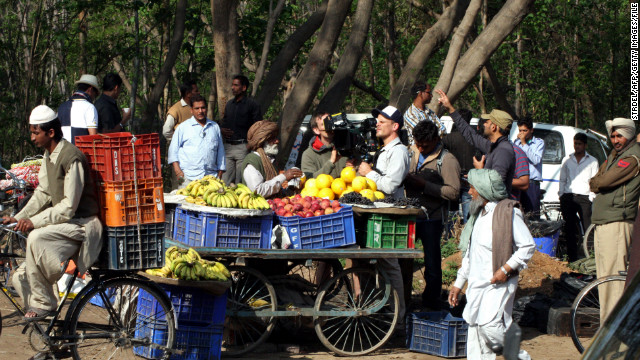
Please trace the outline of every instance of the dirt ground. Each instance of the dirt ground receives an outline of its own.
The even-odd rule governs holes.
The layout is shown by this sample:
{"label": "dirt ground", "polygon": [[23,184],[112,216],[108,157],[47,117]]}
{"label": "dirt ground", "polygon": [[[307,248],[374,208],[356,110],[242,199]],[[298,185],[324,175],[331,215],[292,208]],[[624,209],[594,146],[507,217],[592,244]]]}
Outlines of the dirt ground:
{"label": "dirt ground", "polygon": [[[294,334],[281,330],[275,334],[273,341],[265,344],[253,353],[241,359],[305,359],[316,360],[332,358],[353,359],[348,357],[336,357],[325,349],[320,343],[312,329],[302,329]],[[2,332],[0,336],[0,359],[29,359],[35,352],[30,348],[27,336],[22,334],[23,323],[6,297],[0,295],[0,310],[3,316],[2,323]],[[570,271],[563,262],[540,253],[536,252],[529,265],[529,269],[524,271],[520,275],[520,288],[517,296],[522,296],[537,292],[551,293],[553,281],[559,279],[561,273]],[[579,359],[580,355],[573,345],[570,337],[560,337],[552,335],[543,334],[533,328],[523,328],[523,338],[521,347],[529,352],[533,359]],[[404,347],[402,339],[395,339],[383,349],[367,357],[357,357],[369,360],[384,360],[433,359],[441,359],[437,357],[410,351]],[[443,260],[443,265],[449,261],[460,262],[460,254],[455,254],[448,258]],[[422,273],[419,269],[416,273],[416,279],[422,278]],[[420,290],[414,288],[414,294],[420,294]]]}

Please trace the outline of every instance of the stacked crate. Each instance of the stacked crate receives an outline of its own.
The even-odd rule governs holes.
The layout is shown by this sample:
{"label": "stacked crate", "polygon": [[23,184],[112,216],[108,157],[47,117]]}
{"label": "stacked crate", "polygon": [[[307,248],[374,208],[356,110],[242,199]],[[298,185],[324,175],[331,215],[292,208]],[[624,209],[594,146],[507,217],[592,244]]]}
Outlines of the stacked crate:
{"label": "stacked crate", "polygon": [[129,133],[123,132],[76,137],[76,145],[85,155],[91,167],[91,172],[97,186],[101,220],[105,226],[105,247],[108,253],[106,260],[109,269],[120,270],[129,270],[162,267],[164,262],[164,247],[163,240],[165,229],[165,211],[163,195],[163,184],[161,172],[159,138],[158,134],[133,135]]}

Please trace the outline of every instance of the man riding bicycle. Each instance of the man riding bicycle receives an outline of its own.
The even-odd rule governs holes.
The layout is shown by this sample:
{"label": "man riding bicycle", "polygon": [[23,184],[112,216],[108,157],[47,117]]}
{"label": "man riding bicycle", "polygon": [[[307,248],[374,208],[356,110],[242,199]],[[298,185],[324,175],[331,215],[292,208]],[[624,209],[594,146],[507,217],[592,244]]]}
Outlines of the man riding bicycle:
{"label": "man riding bicycle", "polygon": [[16,223],[15,231],[30,232],[27,239],[26,260],[16,271],[12,278],[12,282],[27,309],[25,320],[32,320],[45,317],[55,310],[57,303],[57,293],[53,286],[65,271],[60,265],[71,258],[77,258],[78,271],[83,274],[97,258],[100,252],[102,243],[102,226],[98,216],[99,208],[88,162],[80,150],[63,138],[61,123],[54,111],[44,104],[33,109],[29,118],[31,138],[35,145],[45,150],[43,161],[38,177],[40,182],[29,202],[15,217],[2,217],[3,224]]}

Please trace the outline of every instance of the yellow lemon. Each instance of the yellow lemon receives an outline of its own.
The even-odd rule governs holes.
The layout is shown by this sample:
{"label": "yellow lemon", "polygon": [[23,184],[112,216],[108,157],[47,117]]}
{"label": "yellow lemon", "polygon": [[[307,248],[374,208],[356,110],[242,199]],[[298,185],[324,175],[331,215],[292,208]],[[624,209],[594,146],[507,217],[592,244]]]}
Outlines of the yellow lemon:
{"label": "yellow lemon", "polygon": [[340,196],[346,189],[346,185],[344,180],[340,178],[334,179],[331,185],[331,188],[336,195]]}
{"label": "yellow lemon", "polygon": [[304,188],[300,191],[300,195],[303,197],[309,196],[308,193],[308,189]]}
{"label": "yellow lemon", "polygon": [[307,195],[304,196],[309,196],[314,197],[318,196],[319,190],[317,188],[313,187],[314,188],[307,188]]}
{"label": "yellow lemon", "polygon": [[305,183],[304,188],[316,188],[316,179],[312,178],[310,179],[308,179]]}
{"label": "yellow lemon", "polygon": [[343,195],[353,192],[353,189],[350,187],[346,187],[348,188],[344,190],[341,194],[341,196],[345,196]]}
{"label": "yellow lemon", "polygon": [[356,176],[356,172],[354,168],[350,166],[346,167],[341,171],[340,178],[344,180],[346,184],[347,183],[351,183]]}
{"label": "yellow lemon", "polygon": [[384,193],[383,193],[379,191],[374,191],[374,194],[377,200],[381,200],[385,198],[385,197]]}
{"label": "yellow lemon", "polygon": [[376,198],[373,191],[370,189],[362,189],[364,190],[360,191],[360,195],[372,201],[375,201],[376,199]]}
{"label": "yellow lemon", "polygon": [[370,189],[375,192],[376,190],[377,192],[377,187],[376,182],[368,178],[365,178],[367,183],[367,188]]}
{"label": "yellow lemon", "polygon": [[358,177],[355,177],[351,184],[352,187],[354,191],[360,193],[362,190],[367,189],[367,183],[366,178],[361,176],[356,176]]}
{"label": "yellow lemon", "polygon": [[327,198],[330,200],[334,200],[335,196],[334,191],[329,188],[324,188],[320,190],[319,191],[317,195],[317,196],[323,198]]}
{"label": "yellow lemon", "polygon": [[316,187],[319,189],[330,188],[331,185],[333,181],[333,177],[327,174],[320,174],[316,179]]}

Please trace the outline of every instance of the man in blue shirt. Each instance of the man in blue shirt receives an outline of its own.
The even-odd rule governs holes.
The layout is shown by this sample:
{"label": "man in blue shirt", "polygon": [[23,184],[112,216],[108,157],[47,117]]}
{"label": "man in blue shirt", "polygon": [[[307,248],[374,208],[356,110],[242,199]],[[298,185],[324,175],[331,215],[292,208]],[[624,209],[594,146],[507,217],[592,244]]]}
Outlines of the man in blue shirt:
{"label": "man in blue shirt", "polygon": [[219,179],[225,171],[225,153],[220,128],[216,123],[206,117],[207,109],[206,99],[199,95],[194,95],[191,99],[191,111],[193,116],[179,125],[173,135],[169,150],[168,163],[172,165],[178,179],[179,187],[183,187],[186,182],[201,178],[206,175],[216,175]]}
{"label": "man in blue shirt", "polygon": [[542,180],[542,161],[545,145],[543,140],[533,136],[533,123],[531,117],[525,117],[517,121],[519,132],[514,144],[522,149],[527,156],[529,164],[529,186],[527,190],[522,192],[520,200],[525,212],[533,212],[536,216],[540,211],[540,184]]}

